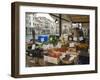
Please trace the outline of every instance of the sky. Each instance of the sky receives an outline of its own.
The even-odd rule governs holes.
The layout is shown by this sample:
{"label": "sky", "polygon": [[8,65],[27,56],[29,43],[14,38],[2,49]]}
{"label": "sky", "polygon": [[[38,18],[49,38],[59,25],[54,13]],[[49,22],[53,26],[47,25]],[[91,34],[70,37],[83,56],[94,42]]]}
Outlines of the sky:
{"label": "sky", "polygon": [[36,16],[39,17],[45,17],[50,20],[54,22],[55,21],[49,14],[43,13],[37,13]]}

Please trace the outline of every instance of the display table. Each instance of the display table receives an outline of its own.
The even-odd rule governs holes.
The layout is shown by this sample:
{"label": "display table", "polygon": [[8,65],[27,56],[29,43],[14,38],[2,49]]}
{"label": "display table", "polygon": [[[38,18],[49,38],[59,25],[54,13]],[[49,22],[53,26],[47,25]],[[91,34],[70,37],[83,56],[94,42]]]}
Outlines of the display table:
{"label": "display table", "polygon": [[59,60],[60,62],[59,58],[57,58],[49,56],[44,55],[44,60],[46,63],[59,64]]}
{"label": "display table", "polygon": [[[73,48],[56,48],[54,49],[50,49],[48,50],[48,54],[46,55],[44,55],[44,61],[47,62],[55,64],[59,64],[59,62],[61,62],[65,64],[70,64],[74,62],[76,65],[78,58],[79,52],[75,50],[77,49]],[[64,56],[69,55],[70,55],[68,59]]]}
{"label": "display table", "polygon": [[78,55],[71,54],[68,60],[66,57],[62,59],[60,59],[63,65],[64,64],[77,64],[78,56]]}

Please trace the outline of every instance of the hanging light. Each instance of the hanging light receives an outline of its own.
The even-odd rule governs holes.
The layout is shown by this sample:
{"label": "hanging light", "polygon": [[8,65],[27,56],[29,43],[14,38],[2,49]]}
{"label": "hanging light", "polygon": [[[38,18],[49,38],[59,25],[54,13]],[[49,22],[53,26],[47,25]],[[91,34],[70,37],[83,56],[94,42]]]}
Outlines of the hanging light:
{"label": "hanging light", "polygon": [[55,23],[58,23],[58,20],[56,18]]}

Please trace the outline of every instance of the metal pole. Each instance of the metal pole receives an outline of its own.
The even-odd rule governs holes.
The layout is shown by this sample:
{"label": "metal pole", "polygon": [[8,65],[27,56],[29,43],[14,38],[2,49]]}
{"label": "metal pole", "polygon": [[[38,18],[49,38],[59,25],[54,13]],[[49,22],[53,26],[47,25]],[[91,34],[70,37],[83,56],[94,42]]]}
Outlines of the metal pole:
{"label": "metal pole", "polygon": [[61,37],[62,31],[62,23],[61,19],[62,15],[60,13],[59,15],[59,34]]}

